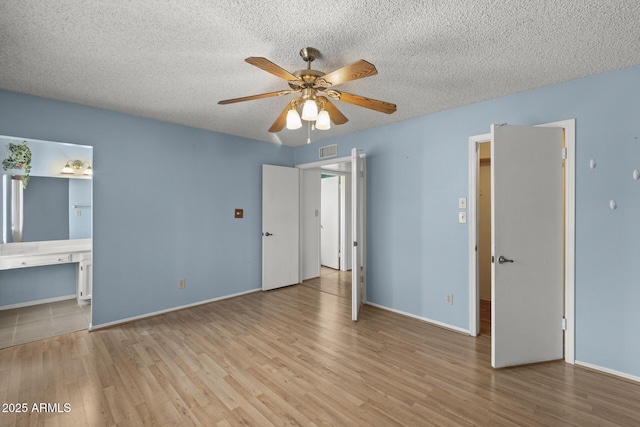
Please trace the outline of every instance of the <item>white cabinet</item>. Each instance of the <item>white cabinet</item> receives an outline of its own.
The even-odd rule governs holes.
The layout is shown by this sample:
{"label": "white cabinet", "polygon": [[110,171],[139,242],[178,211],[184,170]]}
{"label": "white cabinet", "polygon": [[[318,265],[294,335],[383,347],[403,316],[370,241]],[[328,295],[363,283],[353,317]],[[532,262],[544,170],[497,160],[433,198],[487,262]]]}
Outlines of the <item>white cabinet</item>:
{"label": "white cabinet", "polygon": [[40,255],[5,257],[0,258],[0,270],[12,269],[30,267],[49,265],[69,263],[72,262],[72,254],[68,253],[60,253],[56,254]]}
{"label": "white cabinet", "polygon": [[77,270],[77,299],[79,304],[85,304],[90,302],[92,295],[92,255],[89,251],[88,253],[82,253],[79,260]]}

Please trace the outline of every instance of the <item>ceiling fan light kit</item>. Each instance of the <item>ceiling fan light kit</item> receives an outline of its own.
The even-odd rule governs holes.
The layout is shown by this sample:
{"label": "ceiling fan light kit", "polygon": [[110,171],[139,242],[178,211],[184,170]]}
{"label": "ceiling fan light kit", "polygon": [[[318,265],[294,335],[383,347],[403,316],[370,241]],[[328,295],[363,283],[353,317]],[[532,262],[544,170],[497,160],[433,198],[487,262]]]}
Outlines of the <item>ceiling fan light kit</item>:
{"label": "ceiling fan light kit", "polygon": [[[329,99],[337,100],[388,114],[395,112],[397,108],[395,104],[355,95],[331,89],[342,83],[378,74],[374,65],[364,60],[358,61],[327,74],[321,71],[311,69],[311,64],[320,54],[316,48],[307,47],[300,50],[300,55],[307,64],[307,68],[290,73],[267,59],[259,57],[252,57],[245,59],[246,62],[287,81],[291,89],[272,92],[256,95],[219,101],[222,105],[295,93],[300,93],[299,97],[295,98],[288,104],[269,129],[270,132],[280,132],[286,125],[286,129],[298,129],[303,126],[301,120],[305,120],[316,129],[323,130],[329,130],[332,122],[336,125],[341,125],[349,121],[333,104]],[[297,112],[302,106],[302,116]]]}

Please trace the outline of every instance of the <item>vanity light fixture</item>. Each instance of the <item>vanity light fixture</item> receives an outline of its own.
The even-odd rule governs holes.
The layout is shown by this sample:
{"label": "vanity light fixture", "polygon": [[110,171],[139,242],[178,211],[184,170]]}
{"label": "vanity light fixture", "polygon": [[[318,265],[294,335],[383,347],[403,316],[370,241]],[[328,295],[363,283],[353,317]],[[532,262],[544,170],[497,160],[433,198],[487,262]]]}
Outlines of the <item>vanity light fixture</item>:
{"label": "vanity light fixture", "polygon": [[74,175],[82,171],[82,174],[86,176],[91,176],[93,175],[91,166],[89,162],[84,162],[80,160],[69,160],[64,167],[61,172],[63,174]]}

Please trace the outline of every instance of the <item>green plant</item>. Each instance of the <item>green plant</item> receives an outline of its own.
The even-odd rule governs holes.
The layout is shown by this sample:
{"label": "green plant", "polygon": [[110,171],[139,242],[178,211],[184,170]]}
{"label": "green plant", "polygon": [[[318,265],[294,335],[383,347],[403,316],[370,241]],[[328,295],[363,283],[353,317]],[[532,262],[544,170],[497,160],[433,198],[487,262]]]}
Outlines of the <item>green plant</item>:
{"label": "green plant", "polygon": [[18,144],[9,143],[7,157],[2,162],[3,170],[19,169],[24,170],[22,181],[23,181],[23,188],[26,188],[28,184],[31,167],[31,151],[26,141]]}

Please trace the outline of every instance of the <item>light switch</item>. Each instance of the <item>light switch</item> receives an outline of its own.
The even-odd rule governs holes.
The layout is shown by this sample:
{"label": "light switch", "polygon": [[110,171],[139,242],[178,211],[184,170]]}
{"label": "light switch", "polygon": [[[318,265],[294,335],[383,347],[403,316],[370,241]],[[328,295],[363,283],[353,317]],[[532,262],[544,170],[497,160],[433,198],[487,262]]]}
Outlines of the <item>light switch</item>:
{"label": "light switch", "polygon": [[467,221],[466,212],[459,212],[459,223],[466,223]]}
{"label": "light switch", "polygon": [[78,208],[75,212],[75,215],[78,216],[82,216],[82,211],[79,209]]}
{"label": "light switch", "polygon": [[467,201],[465,197],[461,197],[463,198],[459,198],[459,209],[466,209],[467,207]]}

